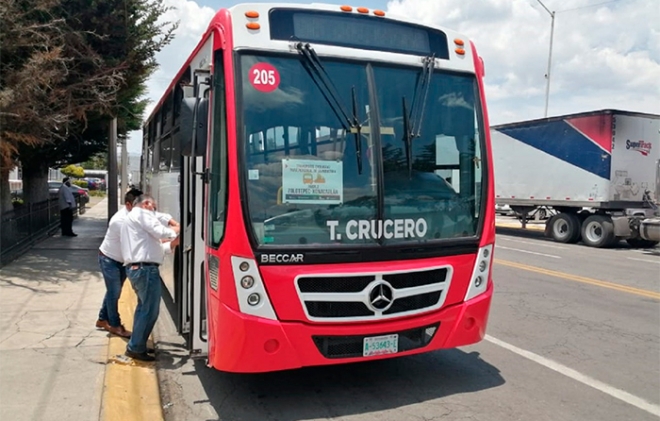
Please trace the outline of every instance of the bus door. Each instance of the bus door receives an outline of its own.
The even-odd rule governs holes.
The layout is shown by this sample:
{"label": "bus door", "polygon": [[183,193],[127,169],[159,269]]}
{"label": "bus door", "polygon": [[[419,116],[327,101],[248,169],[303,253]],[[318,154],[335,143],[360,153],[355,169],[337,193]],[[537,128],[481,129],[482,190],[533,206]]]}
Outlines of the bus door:
{"label": "bus door", "polygon": [[204,265],[205,246],[202,234],[204,213],[203,200],[204,185],[198,169],[204,166],[203,157],[184,157],[182,172],[182,212],[180,249],[182,254],[179,286],[177,290],[178,295],[177,306],[179,332],[188,335],[188,349],[196,356],[203,356],[208,352],[206,322],[206,294],[204,280],[206,271]]}
{"label": "bus door", "polygon": [[[177,325],[180,333],[187,334],[187,342],[188,348],[194,357],[202,357],[208,355],[208,349],[206,293],[205,242],[203,234],[204,224],[204,191],[206,176],[204,156],[194,152],[187,154],[184,150],[181,175],[181,225],[179,283],[176,289],[177,319]],[[208,100],[204,98],[192,107],[203,116],[208,108]],[[195,98],[185,98],[183,103],[191,101],[195,103]]]}

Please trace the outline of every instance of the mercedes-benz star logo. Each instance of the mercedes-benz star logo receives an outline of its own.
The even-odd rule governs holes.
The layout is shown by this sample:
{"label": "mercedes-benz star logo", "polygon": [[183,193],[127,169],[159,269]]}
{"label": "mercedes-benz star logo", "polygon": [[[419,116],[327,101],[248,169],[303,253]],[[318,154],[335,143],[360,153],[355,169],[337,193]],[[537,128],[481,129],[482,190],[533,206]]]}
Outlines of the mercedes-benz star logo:
{"label": "mercedes-benz star logo", "polygon": [[375,309],[380,311],[384,311],[388,309],[392,305],[393,299],[393,289],[389,284],[385,283],[379,283],[373,287],[369,294],[369,299],[371,306]]}

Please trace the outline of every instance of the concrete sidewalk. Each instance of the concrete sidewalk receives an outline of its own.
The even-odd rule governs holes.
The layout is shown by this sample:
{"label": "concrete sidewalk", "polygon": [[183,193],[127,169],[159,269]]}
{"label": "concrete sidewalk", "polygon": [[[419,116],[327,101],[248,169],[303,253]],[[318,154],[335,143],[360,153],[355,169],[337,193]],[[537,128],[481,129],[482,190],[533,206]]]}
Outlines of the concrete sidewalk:
{"label": "concrete sidewalk", "polygon": [[[47,420],[90,421],[107,418],[102,407],[114,402],[103,402],[106,389],[131,390],[130,378],[114,375],[106,378],[106,369],[118,365],[109,354],[109,344],[121,338],[110,338],[107,332],[96,329],[94,325],[105,293],[105,285],[98,266],[98,251],[107,227],[107,200],[103,200],[74,221],[73,229],[79,237],[62,237],[58,234],[41,242],[24,255],[0,270],[0,419],[16,421],[43,421]],[[132,325],[132,311],[122,309],[122,318],[129,331]],[[134,294],[127,281],[121,299],[134,301]],[[109,388],[107,383],[111,377],[114,384]],[[152,375],[155,380],[155,369],[149,368]],[[116,345],[111,352],[121,352]],[[127,366],[134,365],[129,358]],[[139,393],[135,397],[139,401],[141,397]]]}

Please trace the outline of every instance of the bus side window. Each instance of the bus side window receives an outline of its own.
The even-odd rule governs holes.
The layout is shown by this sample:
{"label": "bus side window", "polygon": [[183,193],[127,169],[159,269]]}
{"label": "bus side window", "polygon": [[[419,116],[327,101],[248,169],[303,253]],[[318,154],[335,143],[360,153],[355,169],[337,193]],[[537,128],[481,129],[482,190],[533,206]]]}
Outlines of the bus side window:
{"label": "bus side window", "polygon": [[211,247],[218,248],[224,236],[225,231],[226,211],[228,193],[227,172],[228,161],[227,142],[227,125],[225,91],[224,66],[222,55],[223,50],[217,50],[214,57],[214,66],[212,110],[212,119],[211,126],[212,134],[210,150],[210,172],[211,176],[208,201],[208,219],[211,235],[206,236]]}
{"label": "bus side window", "polygon": [[160,144],[159,165],[159,171],[169,171],[170,167],[171,153],[171,148],[172,140],[170,135],[160,140]]}
{"label": "bus side window", "polygon": [[170,166],[172,170],[176,170],[180,169],[181,159],[181,155],[180,138],[177,136],[173,136],[171,139],[171,164]]}

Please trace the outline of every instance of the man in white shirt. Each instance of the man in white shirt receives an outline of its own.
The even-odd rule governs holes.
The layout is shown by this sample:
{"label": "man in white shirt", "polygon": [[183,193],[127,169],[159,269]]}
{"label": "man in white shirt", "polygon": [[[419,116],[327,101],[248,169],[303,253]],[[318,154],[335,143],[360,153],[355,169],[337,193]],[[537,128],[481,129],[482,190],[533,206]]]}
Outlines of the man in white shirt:
{"label": "man in white shirt", "polygon": [[[145,361],[154,361],[155,357],[147,353],[147,340],[152,331],[159,314],[161,294],[161,280],[158,267],[163,263],[165,253],[171,253],[178,244],[179,226],[167,227],[160,223],[155,213],[157,204],[154,198],[148,195],[142,195],[136,199],[133,209],[129,212],[121,229],[121,244],[122,256],[128,277],[138,298],[138,303],[135,311],[133,328],[126,350],[126,355],[134,359]],[[170,240],[165,243],[161,240]]]}
{"label": "man in white shirt", "polygon": [[[124,197],[125,206],[116,212],[110,220],[104,239],[99,249],[98,261],[106,286],[106,291],[96,323],[96,327],[122,337],[130,338],[130,332],[126,330],[121,322],[121,318],[118,311],[118,302],[126,276],[126,272],[123,262],[121,246],[121,228],[129,212],[133,208],[133,203],[143,192],[137,189],[130,189]],[[163,225],[179,226],[170,214],[157,212],[156,216]]]}
{"label": "man in white shirt", "polygon": [[71,184],[69,178],[66,177],[62,180],[62,184],[58,192],[58,201],[61,219],[61,228],[62,236],[67,236],[74,237],[78,235],[72,232],[73,212],[76,206],[76,202],[71,189]]}

